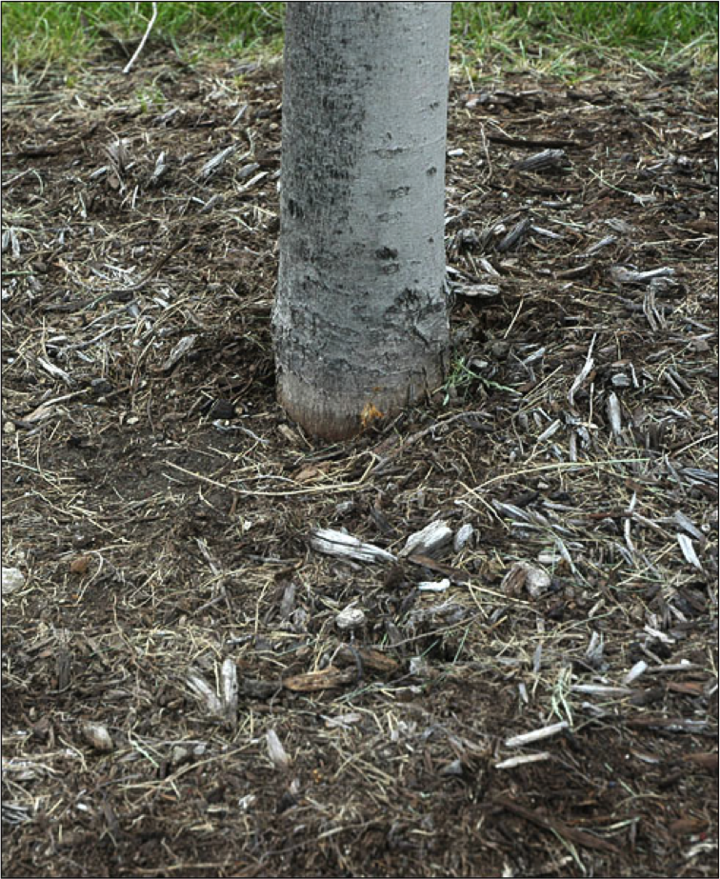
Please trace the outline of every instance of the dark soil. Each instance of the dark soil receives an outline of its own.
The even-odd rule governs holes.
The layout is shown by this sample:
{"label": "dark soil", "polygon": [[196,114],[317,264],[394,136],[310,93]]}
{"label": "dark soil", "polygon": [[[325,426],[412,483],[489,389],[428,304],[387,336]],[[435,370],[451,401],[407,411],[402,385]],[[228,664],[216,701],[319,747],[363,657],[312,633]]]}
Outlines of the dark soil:
{"label": "dark soil", "polygon": [[[3,875],[13,876],[717,876],[717,861],[717,86],[710,76],[613,65],[575,89],[534,73],[501,75],[488,66],[454,70],[449,129],[447,240],[454,348],[447,385],[391,423],[375,423],[353,442],[328,446],[304,435],[275,403],[270,318],[277,261],[282,67],[218,63],[192,68],[155,49],[125,78],[114,60],[70,84],[48,73],[3,81],[3,527],[3,567],[20,569],[24,582],[3,595]],[[339,529],[395,554],[395,562],[360,563],[317,552],[309,541],[316,527]],[[437,519],[474,529],[466,543],[398,557],[408,537]],[[350,605],[365,612],[358,629],[339,629],[336,617]],[[538,730],[555,733],[515,745],[512,737]]]}

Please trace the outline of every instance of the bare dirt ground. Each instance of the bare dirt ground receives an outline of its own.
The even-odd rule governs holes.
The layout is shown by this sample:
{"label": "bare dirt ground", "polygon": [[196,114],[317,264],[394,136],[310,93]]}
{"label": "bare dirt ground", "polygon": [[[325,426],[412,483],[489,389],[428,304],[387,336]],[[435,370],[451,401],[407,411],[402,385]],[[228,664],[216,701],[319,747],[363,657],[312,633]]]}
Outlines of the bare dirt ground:
{"label": "bare dirt ground", "polygon": [[[355,441],[330,447],[303,435],[275,403],[270,318],[277,259],[282,67],[219,62],[191,68],[162,48],[146,52],[129,77],[112,58],[70,83],[46,73],[3,81],[2,179],[3,565],[21,572],[3,597],[3,875],[14,876],[717,876],[717,83],[714,77],[605,63],[604,74],[571,87],[535,74],[498,75],[491,66],[457,69],[451,90],[447,222],[454,347],[447,385],[391,423],[374,423]],[[392,561],[346,561],[313,548],[315,528],[337,528],[393,554]],[[434,521],[445,541],[402,554],[408,537]]]}

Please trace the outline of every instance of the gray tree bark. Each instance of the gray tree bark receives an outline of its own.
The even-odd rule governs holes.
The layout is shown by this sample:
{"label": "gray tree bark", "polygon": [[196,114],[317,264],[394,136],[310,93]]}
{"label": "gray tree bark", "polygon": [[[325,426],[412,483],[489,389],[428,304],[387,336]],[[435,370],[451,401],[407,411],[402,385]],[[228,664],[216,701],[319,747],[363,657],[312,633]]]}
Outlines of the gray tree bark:
{"label": "gray tree bark", "polygon": [[289,2],[285,30],[281,195],[280,269],[273,319],[279,400],[291,417],[312,434],[333,440],[349,437],[375,418],[393,414],[443,381],[448,343],[448,316],[444,289],[444,192],[450,15],[450,2]]}

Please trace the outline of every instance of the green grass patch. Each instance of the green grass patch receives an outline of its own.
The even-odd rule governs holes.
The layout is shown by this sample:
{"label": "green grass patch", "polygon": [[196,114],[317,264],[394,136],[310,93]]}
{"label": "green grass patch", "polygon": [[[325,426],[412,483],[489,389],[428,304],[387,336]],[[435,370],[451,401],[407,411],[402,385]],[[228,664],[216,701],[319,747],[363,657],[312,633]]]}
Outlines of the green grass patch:
{"label": "green grass patch", "polygon": [[589,64],[598,69],[608,57],[630,56],[661,67],[686,64],[706,65],[717,62],[718,40],[718,4],[713,2],[463,2],[453,4],[453,30],[456,46],[463,52],[476,56],[501,56],[509,67],[529,67],[544,69],[551,73],[570,76]]}
{"label": "green grass patch", "polygon": [[[73,69],[97,56],[112,41],[124,41],[141,38],[152,15],[152,3],[146,2],[2,2],[2,43],[3,65],[31,66],[57,64]],[[273,45],[280,47],[285,4],[278,2],[160,2],[151,38],[168,40],[173,46],[191,53],[201,48],[205,52],[225,54],[248,54]]]}
{"label": "green grass patch", "polygon": [[[712,2],[459,2],[453,4],[453,42],[462,54],[498,57],[512,67],[532,66],[553,72],[572,74],[581,55],[595,54],[600,64],[606,54],[642,56],[648,64],[711,63],[717,58],[718,30],[718,3]],[[130,40],[142,36],[153,10],[150,2],[2,2],[2,49],[4,66],[24,67],[57,64],[73,69],[91,60],[112,40]],[[180,52],[234,55],[281,49],[284,2],[160,2],[153,35],[169,41]]]}
{"label": "green grass patch", "polygon": [[466,356],[455,357],[452,363],[448,374],[442,387],[444,394],[443,405],[447,405],[453,399],[465,400],[473,394],[475,388],[482,386],[487,392],[502,392],[514,395],[520,395],[516,389],[498,383],[485,377],[471,368],[473,364],[468,365]]}

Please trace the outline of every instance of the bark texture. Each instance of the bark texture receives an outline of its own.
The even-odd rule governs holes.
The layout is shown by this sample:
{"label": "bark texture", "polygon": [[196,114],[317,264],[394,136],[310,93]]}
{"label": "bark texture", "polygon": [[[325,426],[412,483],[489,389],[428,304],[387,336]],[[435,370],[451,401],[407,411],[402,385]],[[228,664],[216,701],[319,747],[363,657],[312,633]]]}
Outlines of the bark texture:
{"label": "bark texture", "polygon": [[291,2],[287,6],[284,69],[281,199],[280,269],[273,320],[279,399],[290,415],[311,433],[333,440],[349,437],[378,415],[390,415],[442,382],[448,343],[448,316],[444,290],[444,189],[450,14],[451,4],[430,2]]}

